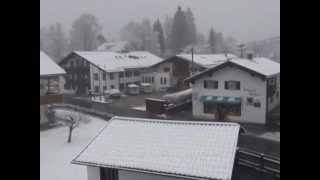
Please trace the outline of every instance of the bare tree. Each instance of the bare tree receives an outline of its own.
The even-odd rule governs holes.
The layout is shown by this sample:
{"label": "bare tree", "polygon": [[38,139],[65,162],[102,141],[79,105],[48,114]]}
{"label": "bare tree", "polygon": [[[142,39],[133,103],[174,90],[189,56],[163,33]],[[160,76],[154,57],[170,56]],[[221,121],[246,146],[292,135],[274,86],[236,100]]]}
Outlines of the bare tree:
{"label": "bare tree", "polygon": [[68,139],[68,143],[72,142],[71,141],[73,129],[79,126],[79,121],[81,120],[81,116],[80,115],[78,119],[77,119],[71,115],[67,116],[69,117],[69,122],[67,123],[68,125],[69,130]]}

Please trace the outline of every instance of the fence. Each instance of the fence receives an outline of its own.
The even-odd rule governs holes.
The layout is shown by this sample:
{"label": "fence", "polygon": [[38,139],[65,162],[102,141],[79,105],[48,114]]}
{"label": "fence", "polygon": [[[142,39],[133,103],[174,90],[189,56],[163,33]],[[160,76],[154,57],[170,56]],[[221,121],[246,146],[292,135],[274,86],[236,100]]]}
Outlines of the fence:
{"label": "fence", "polygon": [[236,156],[236,162],[235,162],[237,165],[244,166],[257,171],[264,174],[264,173],[275,176],[276,177],[280,179],[280,159],[276,157],[260,153],[246,149],[240,148],[238,148]]}

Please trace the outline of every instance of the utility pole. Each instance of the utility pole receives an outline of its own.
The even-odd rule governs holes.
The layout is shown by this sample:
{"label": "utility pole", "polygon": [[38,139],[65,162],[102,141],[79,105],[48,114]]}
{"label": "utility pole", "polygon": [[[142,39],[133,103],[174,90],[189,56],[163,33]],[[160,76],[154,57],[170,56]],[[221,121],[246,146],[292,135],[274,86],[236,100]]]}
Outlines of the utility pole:
{"label": "utility pole", "polygon": [[191,50],[192,58],[191,69],[191,73],[189,74],[193,75],[194,63],[194,50],[192,46]]}

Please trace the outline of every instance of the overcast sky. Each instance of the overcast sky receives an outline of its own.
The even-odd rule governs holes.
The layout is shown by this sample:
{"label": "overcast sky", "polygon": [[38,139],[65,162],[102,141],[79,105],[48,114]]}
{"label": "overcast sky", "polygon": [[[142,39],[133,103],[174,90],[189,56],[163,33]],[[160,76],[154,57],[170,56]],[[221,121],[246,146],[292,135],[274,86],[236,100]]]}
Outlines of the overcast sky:
{"label": "overcast sky", "polygon": [[195,20],[199,31],[207,35],[210,27],[213,26],[216,31],[221,31],[227,36],[232,36],[241,42],[263,39],[274,36],[280,36],[280,0],[40,0],[40,27],[46,26],[58,22],[62,23],[67,31],[69,30],[73,21],[83,13],[91,13],[95,15],[103,26],[104,32],[107,38],[111,36],[116,37],[121,28],[127,23],[132,20],[138,21],[144,18],[148,18],[152,21],[158,18],[162,21],[166,15],[173,16],[179,4],[185,9],[190,6],[195,16]]}

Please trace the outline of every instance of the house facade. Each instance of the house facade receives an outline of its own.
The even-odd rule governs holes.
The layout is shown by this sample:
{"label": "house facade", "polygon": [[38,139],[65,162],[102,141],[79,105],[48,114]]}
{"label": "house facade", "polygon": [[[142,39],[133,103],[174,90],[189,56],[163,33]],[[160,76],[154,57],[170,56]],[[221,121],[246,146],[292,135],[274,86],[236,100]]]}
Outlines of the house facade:
{"label": "house facade", "polygon": [[156,180],[201,179],[205,180],[216,179],[227,180],[231,179],[232,175],[235,157],[240,126],[235,123],[205,122],[195,122],[185,121],[146,119],[126,117],[113,117],[108,123],[80,154],[75,157],[72,161],[73,164],[83,165],[87,167],[88,180]]}
{"label": "house facade", "polygon": [[198,118],[212,120],[247,122],[253,123],[264,124],[267,122],[269,112],[271,111],[280,104],[280,64],[266,58],[240,59],[236,58],[209,69],[186,80],[188,82],[192,82],[192,93],[193,115]]}
{"label": "house facade", "polygon": [[48,120],[46,114],[48,107],[49,104],[56,103],[61,103],[62,101],[62,94],[64,90],[64,88],[65,78],[64,80],[65,71],[60,67],[47,55],[44,52],[40,51],[40,124],[48,122]]}
{"label": "house facade", "polygon": [[146,68],[163,60],[162,59],[148,52],[132,52],[126,53],[104,52],[73,52],[61,61],[60,64],[67,72],[67,77],[65,87],[67,89],[71,89],[80,94],[86,94],[90,91],[97,94],[101,94],[107,90],[114,89],[125,90],[129,84],[139,84],[142,80],[141,74],[144,70]]}
{"label": "house facade", "polygon": [[[186,78],[192,75],[192,74],[201,72],[210,67],[214,66],[227,60],[227,59],[235,56],[231,54],[226,55],[224,54],[193,54],[193,58],[191,54],[178,54],[154,65],[150,67],[150,72],[152,72],[154,76],[158,76],[159,77],[157,82],[154,83],[157,85],[161,85],[167,88],[171,87],[180,90],[188,88],[183,82]],[[161,84],[161,77],[167,78],[166,84]]]}

